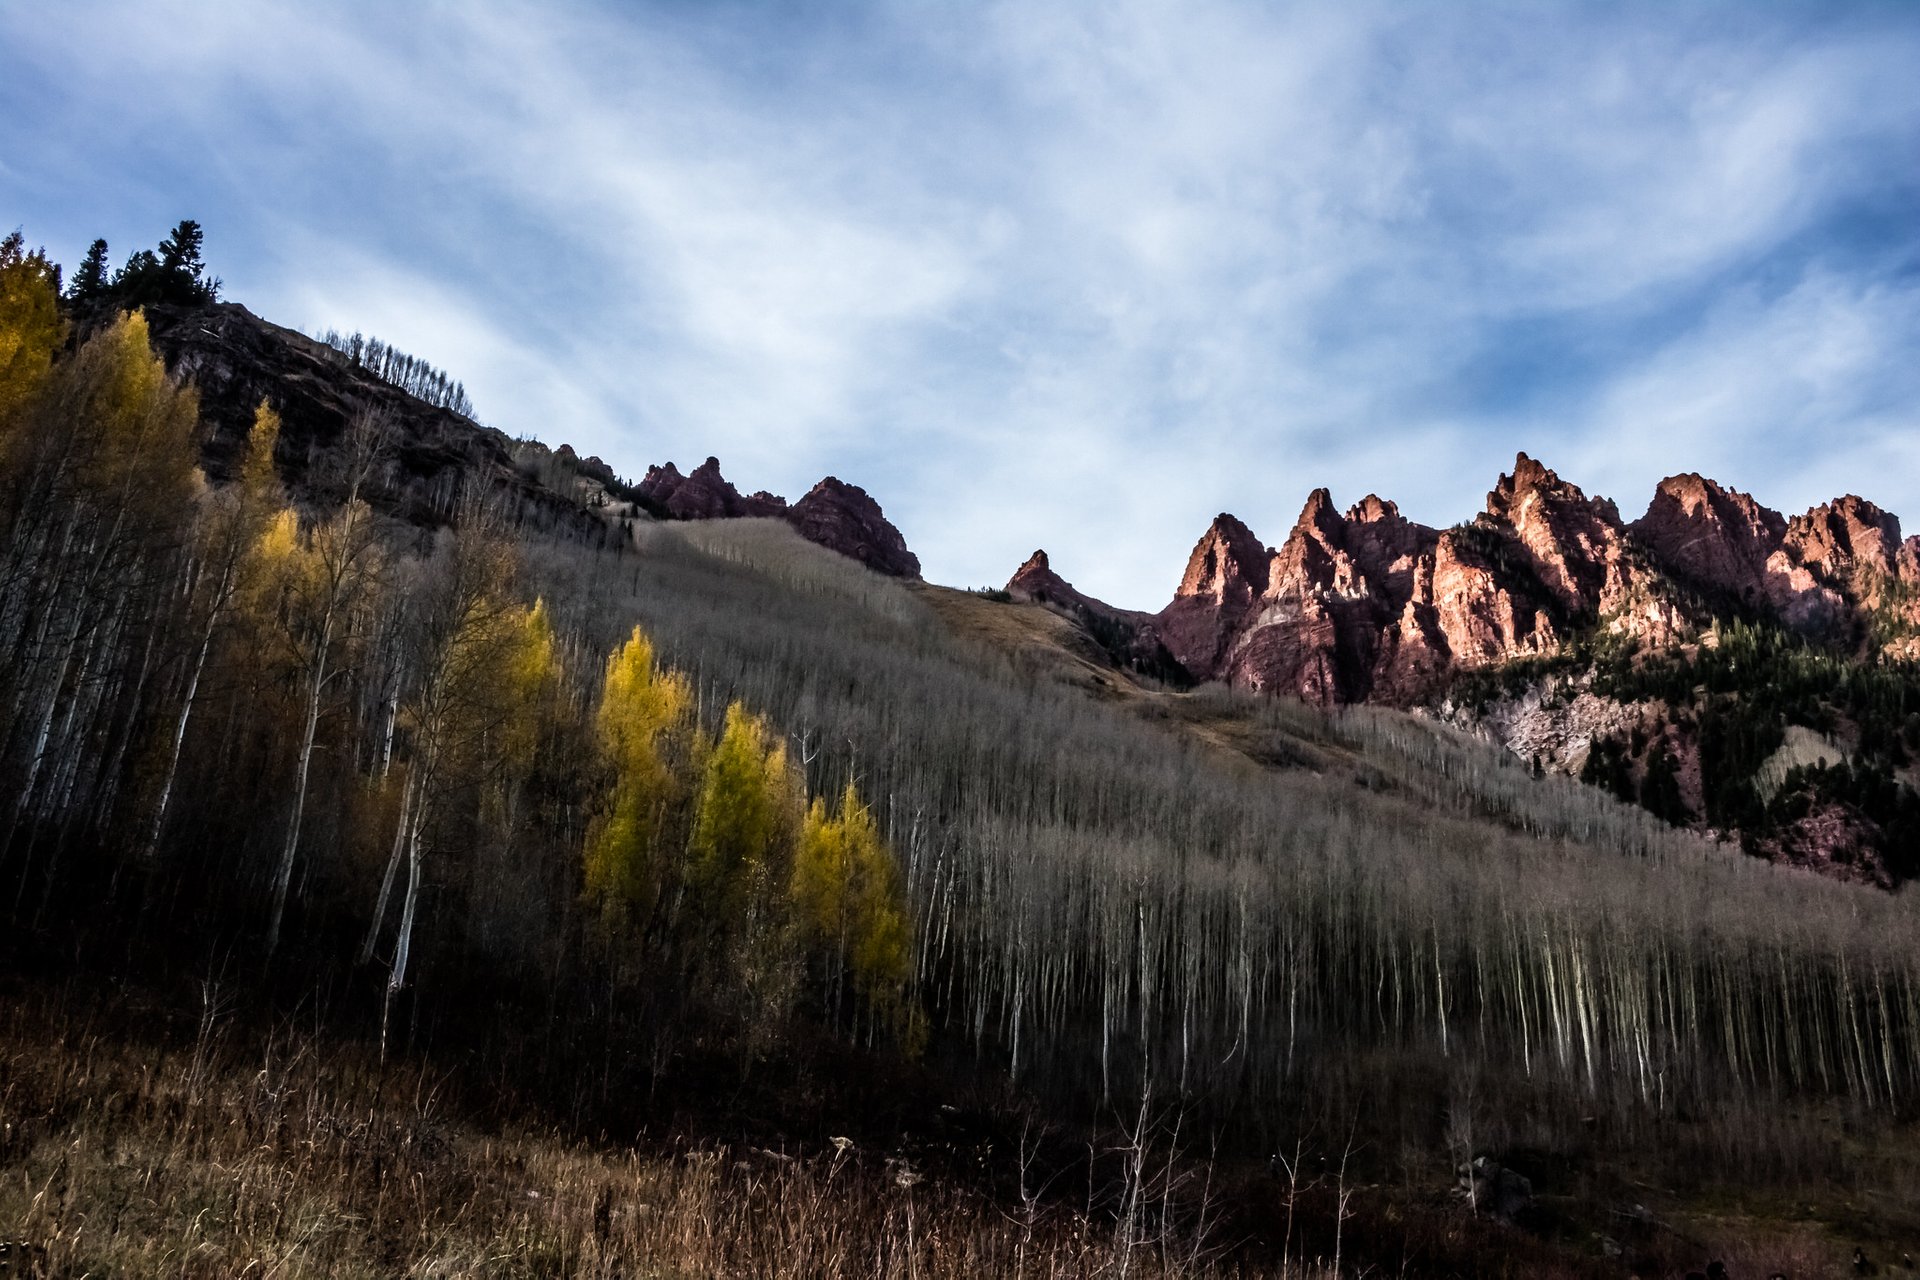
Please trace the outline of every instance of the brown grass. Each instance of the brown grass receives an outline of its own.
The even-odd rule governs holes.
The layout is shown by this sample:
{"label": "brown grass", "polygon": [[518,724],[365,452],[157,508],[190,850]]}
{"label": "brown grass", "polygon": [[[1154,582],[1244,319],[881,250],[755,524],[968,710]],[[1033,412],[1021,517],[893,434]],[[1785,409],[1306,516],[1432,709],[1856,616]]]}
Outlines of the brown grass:
{"label": "brown grass", "polygon": [[0,1053],[0,1276],[651,1276],[1198,1276],[1230,1273],[1183,1249],[1120,1248],[1111,1226],[1056,1207],[1024,1215],[860,1149],[793,1156],[740,1146],[686,1144],[651,1150],[588,1145],[545,1131],[494,1131],[453,1114],[435,1077],[416,1067],[381,1068],[361,1049],[283,1037],[245,1050],[225,1046],[213,1021],[196,1044],[145,1048],[14,1009]]}

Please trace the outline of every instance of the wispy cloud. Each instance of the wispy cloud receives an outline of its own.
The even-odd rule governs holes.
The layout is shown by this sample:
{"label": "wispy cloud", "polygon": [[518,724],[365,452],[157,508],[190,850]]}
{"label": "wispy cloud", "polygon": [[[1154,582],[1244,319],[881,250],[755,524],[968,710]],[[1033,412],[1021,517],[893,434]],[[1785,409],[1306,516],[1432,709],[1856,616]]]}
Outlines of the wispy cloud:
{"label": "wispy cloud", "polygon": [[16,124],[4,160],[18,221],[71,261],[94,233],[146,242],[178,216],[201,217],[231,295],[286,323],[366,326],[457,371],[495,424],[600,453],[624,470],[718,453],[741,484],[797,492],[828,470],[864,484],[885,503],[938,581],[996,582],[1038,544],[1082,587],[1138,607],[1160,604],[1204,521],[1229,508],[1277,541],[1315,484],[1349,501],[1377,489],[1434,523],[1467,516],[1516,447],[1635,507],[1663,473],[1711,469],[1783,506],[1853,488],[1918,518],[1920,272],[1920,14],[1901,6],[1619,7],[1005,3],[982,6],[448,6],[398,16],[390,7],[102,3],[21,12],[0,59],[0,106]]}

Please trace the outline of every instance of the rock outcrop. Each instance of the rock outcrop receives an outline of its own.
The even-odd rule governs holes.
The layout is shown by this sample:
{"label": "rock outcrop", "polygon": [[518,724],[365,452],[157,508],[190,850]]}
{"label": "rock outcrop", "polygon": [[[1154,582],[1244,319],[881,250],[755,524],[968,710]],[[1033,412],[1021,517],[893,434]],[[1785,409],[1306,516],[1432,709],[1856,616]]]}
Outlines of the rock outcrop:
{"label": "rock outcrop", "polygon": [[1172,603],[1158,615],[1158,633],[1175,659],[1198,680],[1218,677],[1227,648],[1268,583],[1269,562],[1273,554],[1240,520],[1221,512],[1196,544]]}
{"label": "rock outcrop", "polygon": [[[1627,525],[1612,500],[1587,494],[1523,452],[1472,520],[1441,530],[1407,520],[1393,503],[1372,495],[1341,513],[1326,489],[1312,492],[1279,549],[1271,551],[1236,517],[1218,515],[1196,545],[1173,598],[1151,625],[1193,676],[1327,704],[1367,702],[1422,709],[1502,743],[1539,770],[1578,774],[1675,822],[1707,827],[1763,856],[1883,887],[1920,874],[1912,848],[1920,817],[1909,761],[1920,753],[1903,674],[1882,659],[1920,661],[1920,537],[1903,539],[1895,516],[1849,494],[1790,519],[1696,472],[1661,480],[1644,515]],[[1805,776],[1790,804],[1779,804],[1712,741],[1736,720],[1752,742],[1803,725],[1810,716],[1837,728],[1848,744],[1833,774]],[[1689,680],[1689,668],[1730,636],[1753,653],[1754,681],[1800,680],[1791,697],[1726,684],[1747,668],[1721,663],[1715,686]],[[1829,661],[1857,658],[1874,692],[1816,661],[1768,626],[1801,633]],[[1038,556],[1014,580],[1036,595],[1071,591]],[[1493,674],[1462,686],[1460,677],[1485,669]]]}
{"label": "rock outcrop", "polygon": [[1168,649],[1197,677],[1329,703],[1372,701],[1406,706],[1426,701],[1456,672],[1555,653],[1569,636],[1594,626],[1650,649],[1687,643],[1726,601],[1771,612],[1800,630],[1860,629],[1871,619],[1920,634],[1920,538],[1901,542],[1898,520],[1867,501],[1847,496],[1791,520],[1694,473],[1662,480],[1644,517],[1626,525],[1612,500],[1590,496],[1523,452],[1489,492],[1484,511],[1466,524],[1440,531],[1406,520],[1393,503],[1372,495],[1341,514],[1325,489],[1313,492],[1279,551],[1267,551],[1247,526],[1228,514],[1218,516],[1195,547],[1173,600],[1156,617]]}
{"label": "rock outcrop", "polygon": [[1178,594],[1160,617],[1163,631],[1194,655],[1189,667],[1235,684],[1324,703],[1376,701],[1405,705],[1421,701],[1452,671],[1550,651],[1559,640],[1559,619],[1586,606],[1584,592],[1626,599],[1627,555],[1612,504],[1592,502],[1523,455],[1513,477],[1504,477],[1489,499],[1489,512],[1470,524],[1442,531],[1407,520],[1393,503],[1372,494],[1341,514],[1324,488],[1311,494],[1287,538],[1262,571],[1244,565],[1258,541],[1238,520],[1221,516],[1198,545]]}
{"label": "rock outcrop", "polygon": [[809,540],[857,560],[876,571],[890,576],[918,579],[921,566],[896,527],[886,520],[879,504],[862,488],[829,476],[818,483],[785,514],[799,533]]}
{"label": "rock outcrop", "polygon": [[485,496],[529,523],[591,539],[606,537],[606,525],[568,493],[550,487],[516,467],[513,440],[453,411],[424,402],[352,363],[347,356],[301,333],[264,321],[236,303],[219,303],[200,307],[150,306],[147,311],[151,342],[173,375],[194,386],[200,396],[203,464],[214,479],[225,479],[241,451],[259,403],[269,402],[282,419],[275,464],[291,491],[311,501],[334,501],[337,467],[352,424],[364,420],[377,425],[381,458],[366,495],[376,508],[403,520],[430,526],[451,522],[462,501]]}
{"label": "rock outcrop", "polygon": [[658,518],[682,520],[769,518],[785,519],[805,538],[890,576],[918,579],[921,566],[897,528],[886,519],[879,504],[863,489],[830,476],[817,483],[802,500],[790,506],[785,498],[763,490],[744,496],[723,477],[718,459],[710,456],[689,474],[683,475],[671,461],[650,467],[634,490],[639,504]]}
{"label": "rock outcrop", "polygon": [[1672,476],[1660,483],[1646,514],[1631,526],[1634,533],[1673,574],[1690,584],[1724,591],[1749,606],[1769,598],[1767,564],[1784,539],[1787,521],[1778,513],[1762,506],[1750,496],[1693,473]]}
{"label": "rock outcrop", "polygon": [[1190,674],[1177,662],[1160,637],[1154,615],[1117,608],[1081,592],[1053,570],[1045,550],[1036,550],[1008,581],[1004,590],[1014,599],[1049,606],[1075,619],[1115,664],[1182,687],[1192,682]]}
{"label": "rock outcrop", "polygon": [[641,505],[659,515],[683,520],[782,516],[788,511],[785,499],[762,491],[744,497],[722,476],[718,459],[710,456],[690,474],[683,476],[672,463],[650,467],[636,490]]}

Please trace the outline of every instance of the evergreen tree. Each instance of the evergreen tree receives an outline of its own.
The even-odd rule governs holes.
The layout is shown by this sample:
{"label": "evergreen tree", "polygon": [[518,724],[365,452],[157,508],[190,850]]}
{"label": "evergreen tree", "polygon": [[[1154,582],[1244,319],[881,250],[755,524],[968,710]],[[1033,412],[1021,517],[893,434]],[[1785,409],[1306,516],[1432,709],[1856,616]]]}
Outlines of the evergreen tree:
{"label": "evergreen tree", "polygon": [[152,305],[198,306],[217,300],[220,281],[207,278],[201,256],[204,234],[198,223],[190,219],[181,221],[160,245],[158,252],[142,249],[132,254],[116,274],[107,295],[115,305],[127,310]]}
{"label": "evergreen tree", "polygon": [[205,304],[216,300],[220,281],[206,278],[202,252],[204,233],[197,221],[183,218],[159,247],[159,265],[166,292],[166,301],[190,304]]}
{"label": "evergreen tree", "polygon": [[93,241],[70,283],[66,297],[70,303],[82,306],[91,305],[104,297],[110,286],[108,271],[108,242],[102,237]]}
{"label": "evergreen tree", "polygon": [[164,293],[165,276],[160,261],[152,250],[141,249],[131,254],[114,276],[109,295],[114,304],[124,309],[132,310],[165,300]]}

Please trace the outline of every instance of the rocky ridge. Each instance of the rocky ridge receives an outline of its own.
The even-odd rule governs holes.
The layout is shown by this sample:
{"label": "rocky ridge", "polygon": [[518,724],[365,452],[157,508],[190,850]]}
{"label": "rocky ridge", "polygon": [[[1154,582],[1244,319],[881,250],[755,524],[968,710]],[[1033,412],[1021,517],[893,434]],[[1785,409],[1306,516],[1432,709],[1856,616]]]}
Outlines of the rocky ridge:
{"label": "rocky ridge", "polygon": [[1116,665],[1180,685],[1187,682],[1186,668],[1176,661],[1161,638],[1154,615],[1117,608],[1081,592],[1052,569],[1047,552],[1037,549],[1009,580],[1005,589],[1012,599],[1049,606],[1076,620]]}
{"label": "rocky ridge", "polygon": [[897,528],[885,518],[881,506],[862,488],[828,475],[791,507],[785,498],[761,490],[745,497],[722,475],[718,459],[710,456],[698,467],[684,476],[671,461],[650,467],[635,489],[637,504],[659,518],[683,520],[774,518],[787,520],[802,537],[891,576],[912,579],[920,577],[920,565]]}
{"label": "rocky ridge", "polygon": [[522,521],[595,539],[606,536],[606,526],[568,491],[548,486],[516,465],[515,443],[504,434],[445,408],[430,405],[353,364],[345,355],[303,334],[265,321],[236,303],[220,303],[199,307],[147,306],[151,342],[173,375],[195,387],[200,397],[203,463],[211,476],[224,479],[241,449],[262,401],[278,411],[282,425],[275,457],[279,473],[297,495],[327,498],[331,469],[356,419],[376,422],[384,443],[368,497],[379,510],[426,527],[448,523],[462,500],[483,496],[502,503]]}
{"label": "rocky ridge", "polygon": [[1372,494],[1342,513],[1324,488],[1312,493],[1280,548],[1270,551],[1234,516],[1219,515],[1197,542],[1172,601],[1153,620],[1172,652],[1195,677],[1332,704],[1367,701],[1409,706],[1427,701],[1456,673],[1554,653],[1576,632],[1593,628],[1648,648],[1667,648],[1696,638],[1726,602],[1773,616],[1798,631],[1831,634],[1862,630],[1878,619],[1920,627],[1920,537],[1901,542],[1898,520],[1862,498],[1844,497],[1790,520],[1738,492],[1691,473],[1664,480],[1644,517],[1627,525],[1612,501],[1585,492],[1522,452],[1470,522],[1442,530],[1408,521],[1393,503]]}

